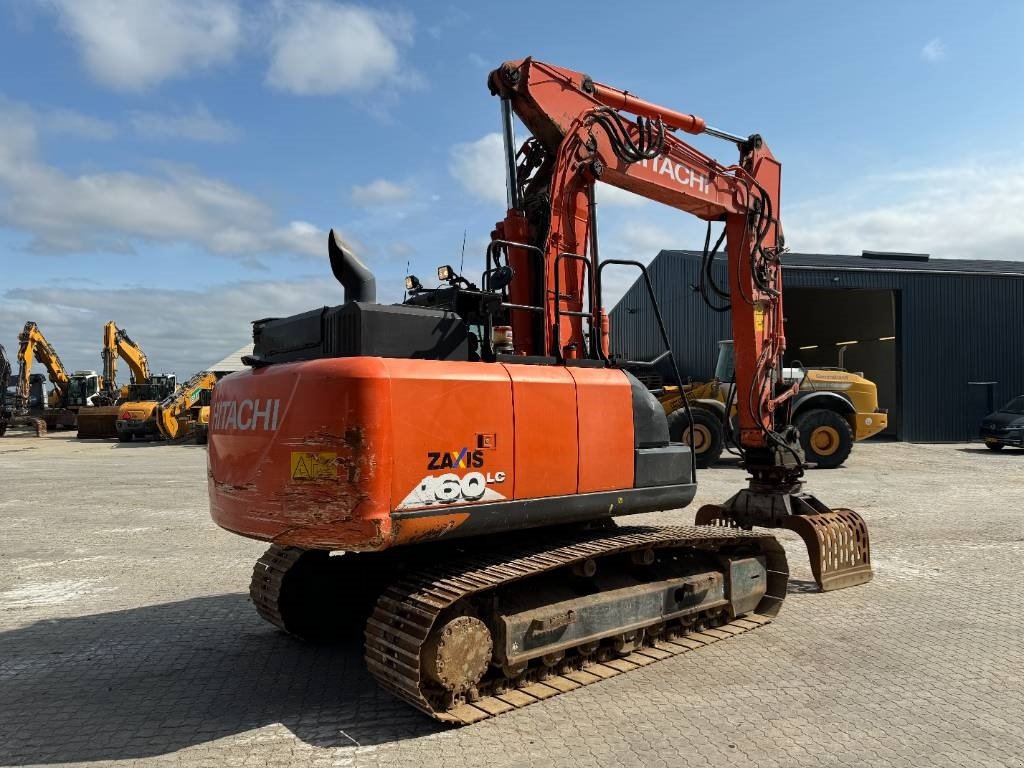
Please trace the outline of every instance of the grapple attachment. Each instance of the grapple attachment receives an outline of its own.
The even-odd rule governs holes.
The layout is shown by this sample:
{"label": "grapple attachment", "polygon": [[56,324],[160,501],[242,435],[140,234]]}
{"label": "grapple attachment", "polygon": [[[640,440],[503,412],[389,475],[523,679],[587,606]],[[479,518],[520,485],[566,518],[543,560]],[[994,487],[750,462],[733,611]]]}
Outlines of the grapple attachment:
{"label": "grapple attachment", "polygon": [[785,500],[784,506],[790,514],[771,514],[780,509],[780,505],[773,504],[771,510],[758,510],[755,505],[736,503],[743,500],[742,493],[722,505],[705,505],[698,510],[695,520],[696,525],[715,525],[749,530],[754,526],[789,529],[799,534],[807,547],[812,573],[821,591],[830,591],[867,583],[872,577],[869,536],[865,520],[851,509],[828,509],[815,498],[806,494],[796,494]]}

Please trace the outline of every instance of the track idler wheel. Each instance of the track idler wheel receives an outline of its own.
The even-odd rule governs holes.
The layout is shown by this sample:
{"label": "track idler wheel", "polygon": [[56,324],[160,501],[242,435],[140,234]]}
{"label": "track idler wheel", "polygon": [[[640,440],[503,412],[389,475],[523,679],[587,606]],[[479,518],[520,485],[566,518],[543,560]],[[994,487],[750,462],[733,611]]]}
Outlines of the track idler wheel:
{"label": "track idler wheel", "polygon": [[[808,514],[792,514],[784,516],[778,524],[772,525],[755,521],[761,527],[790,529],[800,535],[807,548],[813,577],[822,592],[856,586],[869,582],[873,575],[870,560],[870,546],[868,530],[864,519],[852,510],[842,508]],[[698,510],[694,524],[736,528],[752,528],[736,520],[727,507],[719,505],[705,505]]]}
{"label": "track idler wheel", "polygon": [[475,616],[459,615],[433,628],[424,645],[421,658],[421,670],[426,677],[454,696],[470,693],[473,697],[475,687],[487,670],[492,656],[493,645],[490,631],[485,623]]}

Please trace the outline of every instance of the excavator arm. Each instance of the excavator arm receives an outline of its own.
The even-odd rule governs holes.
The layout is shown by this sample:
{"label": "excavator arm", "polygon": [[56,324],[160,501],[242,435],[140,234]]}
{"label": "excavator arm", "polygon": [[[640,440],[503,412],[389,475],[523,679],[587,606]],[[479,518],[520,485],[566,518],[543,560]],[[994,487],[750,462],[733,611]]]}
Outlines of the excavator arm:
{"label": "excavator arm", "polygon": [[[544,278],[543,348],[532,348],[540,313],[528,314],[519,325],[525,332],[525,344],[516,348],[526,354],[545,354],[565,358],[582,357],[597,337],[599,322],[593,318],[589,345],[583,326],[586,305],[602,311],[595,272],[597,268],[593,184],[600,181],[690,213],[708,221],[725,221],[730,287],[737,298],[732,307],[737,347],[737,379],[741,392],[750,394],[739,407],[742,444],[753,451],[769,447],[775,422],[773,411],[796,391],[772,392],[772,373],[780,368],[784,349],[780,258],[783,248],[778,218],[781,166],[758,135],[745,139],[711,129],[713,135],[727,137],[740,147],[739,162],[726,167],[678,138],[674,132],[709,133],[704,119],[660,107],[623,91],[594,82],[584,74],[529,59],[507,63],[490,75],[490,86],[532,132],[534,138],[520,154],[529,160],[517,169],[509,218],[498,229],[521,229],[518,205],[529,211],[529,197],[549,197],[547,231],[529,221],[533,243],[541,249]],[[529,286],[524,285],[512,301],[530,305]],[[522,267],[517,273],[532,271],[523,253],[510,248]],[[635,122],[624,118],[623,111],[636,115]],[[523,283],[536,281],[531,273]]]}
{"label": "excavator arm", "polygon": [[156,415],[157,426],[162,436],[169,440],[179,439],[186,435],[190,422],[197,422],[199,419],[189,417],[191,411],[198,407],[204,392],[212,390],[218,378],[214,372],[203,371],[196,374],[189,380],[178,388],[158,405]]}
{"label": "excavator arm", "polygon": [[116,323],[111,321],[104,325],[103,338],[103,365],[104,389],[111,395],[116,394],[117,362],[118,357],[124,360],[128,366],[131,374],[131,383],[136,384],[149,384],[150,374],[147,357],[139,346],[130,338],[125,330],[117,327]]}
{"label": "excavator arm", "polygon": [[117,436],[116,426],[120,410],[120,403],[127,399],[131,390],[127,384],[119,388],[117,382],[118,357],[128,364],[131,375],[131,384],[150,384],[151,376],[147,358],[139,346],[130,338],[125,330],[118,327],[114,321],[104,324],[102,348],[103,374],[100,389],[100,398],[96,407],[82,410],[78,415],[78,438],[106,438]]}
{"label": "excavator arm", "polygon": [[46,339],[35,322],[28,321],[19,337],[18,360],[19,364],[18,387],[18,397],[23,406],[28,404],[31,370],[34,362],[37,358],[47,369],[50,382],[55,386],[50,396],[50,404],[54,405],[60,402],[68,388],[70,377],[53,347]]}
{"label": "excavator arm", "polygon": [[[718,290],[731,309],[735,355],[736,407],[744,466],[750,473],[749,485],[723,505],[707,506],[698,511],[697,522],[739,527],[785,527],[798,531],[808,545],[815,577],[824,590],[862,583],[871,578],[867,531],[862,519],[850,510],[831,510],[802,488],[803,458],[796,431],[789,423],[785,405],[796,394],[797,386],[783,384],[784,336],[781,257],[785,250],[779,215],[781,167],[759,135],[740,137],[709,127],[703,118],[658,106],[619,89],[597,83],[584,74],[527,58],[503,64],[489,75],[489,88],[501,98],[508,181],[508,214],[493,232],[485,277],[502,269],[511,273],[504,302],[517,354],[550,356],[564,361],[585,357],[608,360],[608,321],[602,306],[594,185],[599,181],[698,216],[709,222],[723,221],[728,271],[728,288]],[[707,134],[731,142],[740,150],[737,162],[725,166],[680,139],[678,133]],[[516,152],[512,114],[530,130],[532,137]]]}

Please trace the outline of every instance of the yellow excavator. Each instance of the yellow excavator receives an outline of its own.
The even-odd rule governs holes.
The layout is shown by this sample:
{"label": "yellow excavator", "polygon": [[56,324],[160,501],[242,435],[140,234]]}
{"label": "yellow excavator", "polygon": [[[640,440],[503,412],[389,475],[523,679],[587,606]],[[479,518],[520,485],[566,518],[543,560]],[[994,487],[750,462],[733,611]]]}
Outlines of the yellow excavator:
{"label": "yellow excavator", "polygon": [[210,371],[203,371],[196,374],[173,393],[159,403],[156,409],[156,424],[161,435],[168,440],[175,441],[194,437],[196,444],[206,444],[207,440],[211,393],[220,375]]}
{"label": "yellow excavator", "polygon": [[[149,385],[151,377],[147,357],[138,344],[131,339],[123,328],[119,328],[113,320],[104,325],[102,350],[103,370],[99,394],[96,399],[97,406],[78,413],[78,438],[112,438],[117,436],[116,424],[121,404],[129,399],[135,385]],[[131,377],[131,384],[117,387],[117,362],[119,357],[128,365]]]}
{"label": "yellow excavator", "polygon": [[[837,468],[848,458],[854,443],[879,433],[888,426],[887,411],[878,407],[877,388],[874,382],[841,368],[794,368],[783,368],[783,378],[788,383],[799,383],[799,391],[792,401],[792,423],[799,429],[800,442],[809,465],[823,469]],[[667,415],[671,440],[689,442],[689,423],[683,399],[685,395],[692,413],[694,447],[697,467],[709,467],[719,459],[732,433],[726,427],[726,410],[731,423],[735,415],[733,341],[719,341],[719,354],[714,378],[705,382],[692,382],[683,386],[665,386],[658,398]]]}
{"label": "yellow excavator", "polygon": [[17,402],[17,386],[12,383],[12,369],[4,347],[0,344],[0,438],[5,435],[9,427],[26,426],[34,429],[37,436],[43,436],[47,428],[43,419],[29,417],[27,411],[21,403]]}
{"label": "yellow excavator", "polygon": [[[48,430],[70,428],[76,425],[77,412],[82,408],[94,406],[101,387],[101,377],[93,370],[83,370],[68,374],[55,350],[34,321],[28,321],[19,337],[18,363],[19,369],[15,401],[16,408],[30,418],[43,419]],[[46,368],[52,388],[48,395],[37,405],[30,405],[30,398],[33,364],[37,360]]]}

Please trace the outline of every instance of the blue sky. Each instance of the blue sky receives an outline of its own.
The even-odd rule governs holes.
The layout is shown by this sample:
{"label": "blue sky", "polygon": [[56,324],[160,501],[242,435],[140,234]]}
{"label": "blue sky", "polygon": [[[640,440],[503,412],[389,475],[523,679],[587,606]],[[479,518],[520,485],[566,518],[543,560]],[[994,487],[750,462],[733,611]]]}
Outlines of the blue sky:
{"label": "blue sky", "polygon": [[[466,271],[478,272],[488,232],[504,214],[498,104],[485,87],[486,73],[504,60],[529,55],[576,69],[735,133],[761,132],[783,164],[782,214],[789,246],[796,251],[914,250],[947,257],[1019,258],[1024,239],[1024,192],[1023,5],[1016,3],[642,3],[631,17],[620,3],[339,3],[322,0],[252,3],[229,0],[8,0],[0,5],[0,337],[11,354],[24,321],[37,321],[70,368],[98,368],[102,323],[113,318],[143,345],[156,368],[187,375],[246,342],[250,320],[341,300],[326,264],[326,229],[338,227],[377,273],[382,299],[396,299],[406,268],[428,277],[439,263],[457,263],[466,232]],[[699,247],[704,228],[683,215],[614,191],[601,195],[603,252],[649,259],[661,248]],[[724,161],[735,157],[729,144],[698,140],[697,145]]]}

